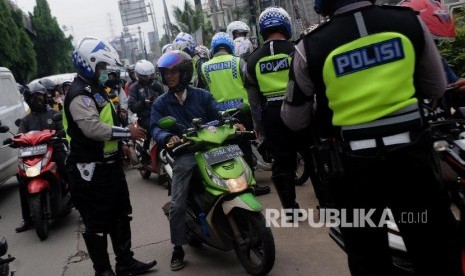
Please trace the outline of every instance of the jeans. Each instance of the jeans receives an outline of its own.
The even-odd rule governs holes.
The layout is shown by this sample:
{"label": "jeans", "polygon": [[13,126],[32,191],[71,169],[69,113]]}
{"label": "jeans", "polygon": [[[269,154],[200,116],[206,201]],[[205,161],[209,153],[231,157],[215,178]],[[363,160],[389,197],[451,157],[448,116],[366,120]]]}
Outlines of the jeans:
{"label": "jeans", "polygon": [[171,202],[169,216],[171,239],[173,245],[182,245],[187,243],[186,232],[186,223],[187,201],[191,179],[193,174],[194,169],[196,166],[196,161],[193,154],[186,154],[184,155],[176,156],[175,159],[173,171],[173,175],[171,195]]}

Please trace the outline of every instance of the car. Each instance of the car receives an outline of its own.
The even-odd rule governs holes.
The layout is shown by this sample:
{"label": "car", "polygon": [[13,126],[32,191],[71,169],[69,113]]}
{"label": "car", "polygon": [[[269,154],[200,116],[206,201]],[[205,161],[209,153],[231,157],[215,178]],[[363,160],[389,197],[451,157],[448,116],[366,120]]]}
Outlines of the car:
{"label": "car", "polygon": [[[4,133],[0,133],[0,141],[1,143],[8,138],[10,138],[12,133],[17,133],[18,128],[15,124],[16,119],[22,119],[25,115],[25,111],[23,104],[22,96],[18,91],[17,85],[13,75],[9,69],[4,67],[0,67],[0,125],[9,127],[11,133]],[[0,184],[5,182],[17,173],[17,164],[18,154],[17,150],[9,147],[4,147],[0,149]]]}

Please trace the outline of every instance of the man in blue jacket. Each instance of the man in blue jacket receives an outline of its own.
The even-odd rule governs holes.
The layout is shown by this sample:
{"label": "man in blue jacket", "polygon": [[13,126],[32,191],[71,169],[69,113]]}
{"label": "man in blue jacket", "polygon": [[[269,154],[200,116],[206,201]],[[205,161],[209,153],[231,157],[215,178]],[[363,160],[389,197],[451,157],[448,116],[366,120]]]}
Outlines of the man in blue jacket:
{"label": "man in blue jacket", "polygon": [[[207,122],[219,119],[217,103],[211,95],[207,91],[189,86],[189,83],[192,78],[193,70],[192,58],[184,52],[176,50],[164,54],[159,60],[157,66],[160,71],[163,82],[169,88],[169,92],[158,97],[152,107],[151,116],[151,129],[152,136],[158,144],[165,145],[170,142],[173,143],[180,141],[182,134],[182,129],[164,130],[159,128],[157,125],[158,120],[166,116],[171,116],[175,118],[178,123],[187,127],[192,127],[192,119],[197,118],[201,118],[203,122]],[[173,171],[173,178],[171,192],[171,203],[169,213],[171,240],[174,245],[174,250],[171,261],[171,270],[181,270],[184,266],[184,253],[182,245],[187,243],[185,224],[185,220],[187,207],[187,200],[190,181],[196,164],[194,155],[185,153],[176,155]]]}

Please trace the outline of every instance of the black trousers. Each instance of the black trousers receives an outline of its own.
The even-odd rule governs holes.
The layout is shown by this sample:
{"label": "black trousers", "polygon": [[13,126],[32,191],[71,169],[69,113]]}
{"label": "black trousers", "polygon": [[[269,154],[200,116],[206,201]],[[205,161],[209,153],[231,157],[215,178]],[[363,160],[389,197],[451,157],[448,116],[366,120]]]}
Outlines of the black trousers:
{"label": "black trousers", "polygon": [[132,212],[132,208],[130,201],[129,193],[124,171],[121,163],[118,161],[111,164],[97,164],[91,181],[87,181],[82,178],[75,162],[67,162],[66,167],[70,181],[70,190],[73,201],[83,220],[87,233],[108,233],[112,230],[119,220],[127,218]]}
{"label": "black trousers", "polygon": [[296,133],[292,131],[285,125],[280,116],[281,105],[282,101],[275,102],[268,104],[266,108],[263,109],[261,118],[264,124],[266,140],[268,140],[271,153],[273,158],[272,175],[275,176],[285,174],[294,174],[297,166],[296,160],[297,156],[297,148]]}
{"label": "black trousers", "polygon": [[[457,224],[453,215],[450,210],[450,200],[446,189],[443,185],[438,174],[437,160],[432,149],[432,142],[426,136],[418,142],[392,151],[377,155],[354,156],[351,152],[343,154],[344,176],[338,180],[331,183],[331,190],[336,208],[345,208],[348,214],[352,214],[354,209],[376,210],[371,218],[376,225],[385,207],[389,207],[399,228],[415,271],[416,275],[461,275],[459,247],[456,230]],[[341,227],[342,232],[347,251],[350,270],[353,275],[394,275],[388,242],[386,228],[368,227]]]}

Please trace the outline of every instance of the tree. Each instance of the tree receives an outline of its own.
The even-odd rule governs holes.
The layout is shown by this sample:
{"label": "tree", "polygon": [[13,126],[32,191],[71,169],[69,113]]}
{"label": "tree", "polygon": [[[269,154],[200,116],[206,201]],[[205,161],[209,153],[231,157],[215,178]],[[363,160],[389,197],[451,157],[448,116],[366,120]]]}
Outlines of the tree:
{"label": "tree", "polygon": [[185,0],[184,3],[183,9],[176,6],[173,7],[173,11],[174,17],[180,30],[187,33],[192,34],[200,28],[202,29],[202,39],[206,45],[209,45],[213,34],[213,29],[209,20],[205,20],[202,10],[199,8],[194,9],[192,3],[187,0]]}
{"label": "tree", "polygon": [[7,4],[6,0],[0,0],[0,50],[1,48],[0,55],[1,66],[3,66],[12,69],[13,65],[17,63],[20,57],[19,44],[19,30],[12,17],[9,5]]}
{"label": "tree", "polygon": [[465,76],[465,11],[462,9],[457,9],[454,13],[454,21],[456,28],[456,38],[452,41],[444,41],[439,44],[439,49],[442,55],[446,60],[454,71],[458,77]]}
{"label": "tree", "polygon": [[71,54],[73,49],[71,37],[66,38],[63,32],[59,27],[58,23],[55,17],[52,17],[48,2],[45,0],[36,0],[36,5],[33,12],[30,16],[37,35],[33,40],[34,46],[37,56],[38,69],[37,72],[38,77],[73,71],[71,59]]}
{"label": "tree", "polygon": [[33,45],[30,39],[25,30],[23,22],[23,13],[19,10],[15,11],[12,11],[13,18],[18,28],[18,37],[21,53],[19,57],[17,62],[11,68],[15,77],[16,81],[24,84],[28,82],[36,75],[37,69],[36,53],[35,53]]}

